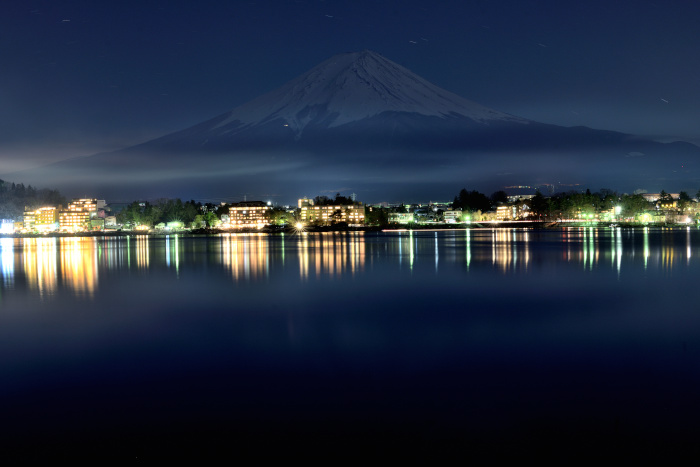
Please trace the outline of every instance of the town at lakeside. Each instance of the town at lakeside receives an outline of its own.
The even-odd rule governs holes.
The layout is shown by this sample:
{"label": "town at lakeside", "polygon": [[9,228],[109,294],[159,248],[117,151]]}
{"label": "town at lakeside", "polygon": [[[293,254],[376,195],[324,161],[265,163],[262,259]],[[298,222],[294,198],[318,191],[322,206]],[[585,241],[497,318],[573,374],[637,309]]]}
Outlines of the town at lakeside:
{"label": "town at lakeside", "polygon": [[477,191],[461,190],[452,201],[405,204],[378,203],[368,204],[358,201],[355,195],[330,197],[300,198],[295,206],[274,204],[269,201],[254,201],[222,202],[217,204],[171,199],[114,204],[95,198],[73,199],[69,202],[54,190],[38,190],[30,186],[0,181],[0,234],[7,236],[145,235],[158,235],[176,232],[198,234],[237,232],[316,232],[349,230],[454,229],[489,227],[533,227],[546,228],[571,225],[600,226],[700,225],[700,192],[693,198],[685,192],[620,194],[608,189],[564,192],[546,196],[542,193],[510,195],[504,191],[498,191],[488,196]]}

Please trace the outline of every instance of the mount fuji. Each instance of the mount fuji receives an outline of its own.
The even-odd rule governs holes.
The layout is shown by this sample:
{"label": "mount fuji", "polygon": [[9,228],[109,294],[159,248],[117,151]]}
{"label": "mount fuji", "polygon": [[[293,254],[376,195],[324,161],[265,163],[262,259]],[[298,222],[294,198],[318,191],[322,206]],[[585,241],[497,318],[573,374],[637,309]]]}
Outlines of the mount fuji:
{"label": "mount fuji", "polygon": [[41,186],[57,187],[68,194],[80,192],[107,198],[120,198],[173,196],[230,200],[247,193],[256,198],[278,196],[280,201],[338,191],[356,191],[363,200],[405,200],[450,198],[462,187],[493,190],[512,185],[568,183],[627,190],[643,186],[672,189],[691,187],[694,193],[700,178],[700,148],[687,142],[661,143],[617,132],[543,124],[484,107],[434,85],[401,66],[372,51],[338,54],[289,82],[226,113],[186,129],[119,151],[78,158],[6,176]]}

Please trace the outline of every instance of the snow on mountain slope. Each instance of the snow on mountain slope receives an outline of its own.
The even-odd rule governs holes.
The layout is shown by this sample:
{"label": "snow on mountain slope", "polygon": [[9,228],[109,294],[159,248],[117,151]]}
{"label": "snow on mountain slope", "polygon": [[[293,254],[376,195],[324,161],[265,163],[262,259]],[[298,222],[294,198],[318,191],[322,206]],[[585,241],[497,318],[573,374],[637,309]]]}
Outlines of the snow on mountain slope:
{"label": "snow on mountain slope", "polygon": [[425,190],[421,196],[430,196],[449,185],[464,186],[465,180],[486,181],[490,187],[529,184],[534,180],[565,180],[632,191],[646,182],[660,188],[659,180],[697,183],[700,172],[700,148],[686,143],[663,144],[626,134],[580,127],[569,128],[535,122],[492,110],[441,89],[377,53],[366,51],[337,55],[277,89],[221,115],[168,135],[120,150],[66,161],[2,177],[36,185],[85,190],[89,187],[105,197],[135,190],[157,196],[180,196],[185,185],[194,197],[229,192],[234,185],[239,192],[298,194],[299,190],[323,190],[337,186],[354,186],[378,196],[393,195],[400,185],[406,196],[418,196],[419,184]]}
{"label": "snow on mountain slope", "polygon": [[326,127],[331,128],[377,115],[383,112],[401,112],[414,113],[426,116],[447,117],[463,116],[480,123],[496,120],[528,124],[527,120],[489,109],[436,86],[401,66],[372,51],[365,51],[336,55],[279,88],[238,107],[227,114],[211,129],[223,133],[261,124],[282,118],[298,137],[309,122],[323,122]]}

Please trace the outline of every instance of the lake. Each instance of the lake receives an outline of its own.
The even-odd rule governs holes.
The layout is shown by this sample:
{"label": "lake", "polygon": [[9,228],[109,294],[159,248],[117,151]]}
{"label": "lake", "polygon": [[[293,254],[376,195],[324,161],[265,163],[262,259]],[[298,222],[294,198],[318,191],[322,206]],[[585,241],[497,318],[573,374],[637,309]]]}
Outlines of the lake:
{"label": "lake", "polygon": [[488,453],[496,455],[557,448],[596,450],[602,446],[646,452],[694,447],[699,426],[700,354],[700,231],[694,228],[622,229],[580,227],[557,230],[485,229],[430,231],[218,235],[0,239],[0,409],[3,452],[38,458],[58,453],[97,453],[129,459],[217,452],[309,452],[320,446],[358,452],[374,447],[406,453],[457,452],[467,456]]}

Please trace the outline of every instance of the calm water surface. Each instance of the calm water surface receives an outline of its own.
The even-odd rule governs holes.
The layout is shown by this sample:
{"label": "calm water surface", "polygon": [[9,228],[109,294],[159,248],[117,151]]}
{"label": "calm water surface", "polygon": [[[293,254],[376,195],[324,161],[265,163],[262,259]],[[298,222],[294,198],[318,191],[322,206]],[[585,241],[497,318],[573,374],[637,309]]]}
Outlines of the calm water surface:
{"label": "calm water surface", "polygon": [[172,454],[196,448],[245,449],[254,446],[305,446],[311,440],[338,447],[379,445],[407,450],[504,450],[536,445],[611,445],[653,449],[663,445],[689,447],[699,432],[700,344],[700,231],[694,229],[610,229],[578,228],[561,230],[477,229],[465,231],[148,237],[0,239],[0,411],[4,449],[73,449],[77,446],[128,456]]}

